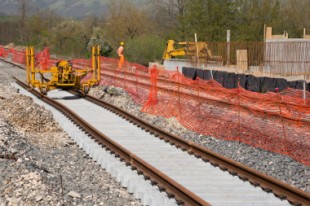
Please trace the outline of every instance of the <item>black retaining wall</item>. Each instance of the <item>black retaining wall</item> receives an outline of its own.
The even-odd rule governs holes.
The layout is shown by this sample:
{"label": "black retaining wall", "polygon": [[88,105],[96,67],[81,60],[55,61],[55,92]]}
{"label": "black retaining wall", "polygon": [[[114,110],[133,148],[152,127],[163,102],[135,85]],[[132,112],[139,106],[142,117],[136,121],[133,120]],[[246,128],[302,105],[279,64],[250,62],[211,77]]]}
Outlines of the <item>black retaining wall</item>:
{"label": "black retaining wall", "polygon": [[[303,80],[297,81],[287,81],[286,79],[282,78],[258,77],[251,75],[239,74],[231,73],[223,71],[219,71],[213,70],[212,72],[214,80],[218,82],[226,88],[237,88],[239,82],[240,86],[250,91],[264,93],[269,91],[274,92],[277,87],[279,92],[282,91],[288,87],[296,89],[303,89]],[[194,80],[198,77],[201,79],[208,80],[212,78],[210,70],[205,70],[188,67],[182,67],[182,73],[187,77]],[[310,83],[307,83],[306,86],[307,91],[310,91]]]}

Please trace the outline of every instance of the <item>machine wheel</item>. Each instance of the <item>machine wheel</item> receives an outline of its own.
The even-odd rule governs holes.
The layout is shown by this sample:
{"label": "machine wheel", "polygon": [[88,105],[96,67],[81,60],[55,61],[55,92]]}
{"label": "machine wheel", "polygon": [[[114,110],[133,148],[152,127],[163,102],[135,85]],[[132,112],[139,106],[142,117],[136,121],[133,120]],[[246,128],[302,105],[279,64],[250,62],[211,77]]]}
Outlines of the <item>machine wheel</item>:
{"label": "machine wheel", "polygon": [[47,88],[46,87],[42,87],[41,86],[40,91],[42,95],[46,95],[47,93]]}
{"label": "machine wheel", "polygon": [[83,88],[83,92],[85,96],[89,91],[89,86],[86,86]]}

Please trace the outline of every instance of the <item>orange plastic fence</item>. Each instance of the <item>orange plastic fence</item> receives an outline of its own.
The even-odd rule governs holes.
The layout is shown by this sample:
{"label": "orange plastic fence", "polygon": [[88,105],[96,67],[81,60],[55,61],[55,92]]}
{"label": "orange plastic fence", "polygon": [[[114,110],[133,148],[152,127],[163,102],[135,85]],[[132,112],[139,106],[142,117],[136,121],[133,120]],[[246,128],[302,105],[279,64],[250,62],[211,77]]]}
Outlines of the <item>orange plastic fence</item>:
{"label": "orange plastic fence", "polygon": [[280,94],[268,93],[270,94],[259,94],[247,91],[242,88],[232,89],[227,89],[212,80],[206,82],[200,80],[191,82],[180,75],[178,84],[170,84],[168,90],[162,89],[160,80],[157,83],[157,98],[153,98],[150,94],[149,99],[157,99],[157,103],[149,103],[149,105],[144,105],[143,110],[150,113],[167,117],[175,117],[186,127],[201,134],[208,135],[221,139],[238,141],[274,152],[288,155],[299,161],[309,165],[310,161],[309,156],[304,154],[309,154],[309,144],[310,142],[309,125],[310,116],[309,103],[304,103],[299,99],[295,99],[297,104],[291,104],[292,97],[286,98]]}
{"label": "orange plastic fence", "polygon": [[[187,128],[201,134],[224,140],[243,142],[254,147],[260,148],[277,153],[287,155],[306,165],[310,165],[310,93],[306,91],[306,101],[302,97],[302,91],[289,88],[280,93],[274,93],[270,92],[265,94],[250,92],[240,87],[235,89],[227,89],[214,80],[205,81],[200,79],[192,80],[186,78],[178,72],[174,72],[157,69],[156,67],[149,69],[141,65],[132,63],[125,61],[122,68],[118,68],[120,62],[116,59],[101,57],[101,85],[113,85],[124,88],[132,97],[135,102],[143,107],[141,111],[170,118],[174,117],[183,125]],[[75,69],[87,67],[91,67],[91,61],[88,59],[76,59],[72,61]],[[51,65],[56,63],[58,59],[49,59],[47,64]],[[9,56],[0,46],[0,56]],[[19,61],[18,57],[11,60]],[[90,73],[86,78],[91,77]]]}
{"label": "orange plastic fence", "polygon": [[6,49],[2,46],[0,46],[0,57],[7,58],[8,58],[9,54],[10,54],[10,50],[8,49]]}
{"label": "orange plastic fence", "polygon": [[35,67],[37,67],[41,69],[46,70],[51,66],[50,63],[50,55],[49,48],[45,48],[43,51],[39,52],[35,55]]}
{"label": "orange plastic fence", "polygon": [[292,89],[288,89],[280,93],[273,93],[273,92],[262,94],[248,91],[240,87],[235,89],[227,89],[214,80],[207,81],[198,79],[193,81],[185,77],[181,73],[162,70],[156,68],[148,69],[140,65],[139,66],[126,62],[125,66],[120,70],[118,69],[118,60],[114,59],[102,58],[102,65],[101,84],[112,85],[124,88],[129,92],[136,102],[142,106],[142,111],[156,115],[163,116],[168,118],[173,117],[177,119],[185,127],[198,133],[224,140],[238,141],[256,147],[281,154],[288,155],[306,165],[310,165],[310,142],[310,98],[310,93],[306,92],[306,100],[303,100],[301,91]]}

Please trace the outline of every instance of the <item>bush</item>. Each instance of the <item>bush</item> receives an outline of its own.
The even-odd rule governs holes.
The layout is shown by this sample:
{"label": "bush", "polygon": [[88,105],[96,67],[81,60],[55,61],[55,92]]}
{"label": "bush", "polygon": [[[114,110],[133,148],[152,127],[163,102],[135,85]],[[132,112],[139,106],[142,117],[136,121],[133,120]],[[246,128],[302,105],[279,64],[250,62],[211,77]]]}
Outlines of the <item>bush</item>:
{"label": "bush", "polygon": [[139,63],[143,65],[148,66],[149,62],[158,61],[160,61],[162,57],[166,41],[162,38],[157,36],[151,35],[145,35],[133,39],[128,41],[125,46],[124,55],[125,53],[125,58],[127,61]]}

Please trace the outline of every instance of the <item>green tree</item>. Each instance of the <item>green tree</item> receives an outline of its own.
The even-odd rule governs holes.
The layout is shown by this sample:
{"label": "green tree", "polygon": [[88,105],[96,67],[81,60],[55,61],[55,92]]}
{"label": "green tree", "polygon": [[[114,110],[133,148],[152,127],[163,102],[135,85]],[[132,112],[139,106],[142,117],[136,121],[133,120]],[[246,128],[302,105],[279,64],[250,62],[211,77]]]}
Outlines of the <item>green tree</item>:
{"label": "green tree", "polygon": [[[279,0],[253,0],[249,1],[245,0],[240,0],[239,5],[237,18],[235,24],[238,25],[236,32],[238,40],[255,41],[262,41],[264,37],[264,31],[263,29],[265,24],[268,26],[275,26],[279,20],[280,16],[280,12],[281,6]],[[274,29],[277,30],[277,28]]]}
{"label": "green tree", "polygon": [[199,40],[208,41],[224,41],[226,38],[226,29],[232,29],[233,25],[234,15],[236,9],[234,1],[228,0],[192,0],[187,2],[185,15],[184,19],[186,31],[186,38],[192,40],[195,32],[200,36]]}
{"label": "green tree", "polygon": [[151,8],[149,9],[149,13],[157,26],[159,27],[162,32],[160,32],[161,36],[168,38],[171,38],[182,41],[185,40],[185,34],[186,30],[185,25],[184,18],[186,11],[186,5],[188,1],[189,0],[151,0]]}
{"label": "green tree", "polygon": [[148,66],[149,62],[160,61],[161,61],[162,56],[166,40],[158,36],[154,35],[143,35],[136,38],[129,40],[125,47],[125,57],[128,61],[133,62],[135,62]]}
{"label": "green tree", "polygon": [[53,29],[56,25],[62,21],[62,18],[61,18],[54,13],[48,10],[44,10],[29,17],[27,21],[27,38],[24,43],[25,44],[32,45],[38,48],[42,49],[42,48],[51,46],[52,42],[51,43],[51,38],[53,35]]}
{"label": "green tree", "polygon": [[152,32],[152,22],[144,9],[138,7],[126,0],[120,0],[118,1],[112,0],[110,6],[110,15],[106,18],[104,28],[105,31],[108,36],[110,42],[116,47],[120,41],[128,41],[129,39],[133,39],[139,36]]}
{"label": "green tree", "polygon": [[86,47],[88,40],[89,39],[84,38],[84,30],[82,22],[76,20],[70,19],[65,19],[54,27],[53,28],[51,32],[52,32],[51,44],[52,44],[52,49],[56,54],[63,55],[78,57],[81,57],[85,55],[86,51]]}
{"label": "green tree", "polygon": [[277,27],[281,31],[287,30],[289,34],[289,37],[300,38],[302,37],[303,32],[303,28],[307,28],[308,34],[310,31],[310,14],[309,10],[310,6],[310,1],[308,0],[287,0],[285,4],[283,4],[283,8],[281,11],[281,17],[278,22]]}
{"label": "green tree", "polygon": [[108,41],[104,32],[100,27],[95,27],[93,30],[93,34],[92,34],[90,39],[87,45],[87,49],[89,53],[89,58],[91,55],[90,56],[92,46],[99,45],[101,49],[100,50],[100,55],[103,56],[107,56],[107,57],[111,56],[113,49],[111,45]]}

